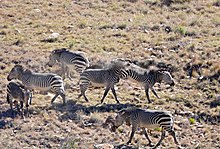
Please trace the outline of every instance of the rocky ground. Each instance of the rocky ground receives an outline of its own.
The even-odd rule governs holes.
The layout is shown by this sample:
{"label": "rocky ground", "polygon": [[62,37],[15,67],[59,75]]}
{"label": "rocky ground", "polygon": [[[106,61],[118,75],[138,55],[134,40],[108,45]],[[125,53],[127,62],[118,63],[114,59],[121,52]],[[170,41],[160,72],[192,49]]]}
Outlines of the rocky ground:
{"label": "rocky ground", "polygon": [[[182,147],[190,149],[208,148],[213,149],[220,148],[220,76],[220,21],[219,0],[196,1],[192,0],[175,0],[171,1],[167,0],[141,0],[102,1],[96,0],[92,1],[68,0],[64,1],[56,0],[51,1],[45,0],[19,0],[15,1],[3,0],[0,3],[0,108],[0,148],[104,148],[150,148],[144,136],[138,131],[130,145],[123,145],[128,140],[131,129],[129,126],[123,125],[114,133],[107,127],[102,126],[108,116],[115,116],[117,111],[123,108],[136,106],[143,108],[168,110],[173,114],[175,121],[174,127],[179,141]],[[92,64],[107,62],[112,59],[118,57],[128,59],[144,68],[154,66],[170,71],[177,84],[172,88],[165,84],[156,84],[155,88],[161,99],[157,99],[150,91],[150,97],[154,102],[150,104],[147,103],[144,91],[138,84],[122,79],[117,86],[117,94],[121,104],[116,104],[111,92],[107,97],[104,104],[97,105],[102,97],[104,88],[90,89],[86,92],[90,102],[86,103],[83,98],[77,99],[80,90],[76,84],[78,78],[76,74],[74,81],[66,80],[66,94],[68,98],[67,106],[62,106],[62,100],[58,98],[52,106],[49,102],[54,95],[49,93],[45,95],[35,92],[33,96],[33,102],[30,108],[30,116],[23,119],[18,115],[11,115],[6,99],[6,86],[8,82],[6,78],[14,64],[20,64],[36,72],[54,72],[60,74],[59,64],[51,68],[46,65],[53,49],[65,47],[73,51],[79,50],[84,52]],[[177,148],[171,136],[167,136],[159,148]],[[151,132],[150,137],[155,145],[160,136],[160,128]],[[188,72],[193,70],[191,79]]]}

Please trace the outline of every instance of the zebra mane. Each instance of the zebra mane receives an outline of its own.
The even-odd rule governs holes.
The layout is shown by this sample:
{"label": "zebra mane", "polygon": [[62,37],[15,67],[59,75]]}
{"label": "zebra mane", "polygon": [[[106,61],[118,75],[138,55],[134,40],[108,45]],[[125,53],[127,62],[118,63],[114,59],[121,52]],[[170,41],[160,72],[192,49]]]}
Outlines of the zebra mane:
{"label": "zebra mane", "polygon": [[124,112],[129,113],[133,111],[134,110],[139,109],[136,107],[130,107],[122,109],[116,113],[123,113]]}
{"label": "zebra mane", "polygon": [[16,69],[20,71],[24,71],[24,67],[22,65],[18,64],[17,64],[12,68],[15,69]]}
{"label": "zebra mane", "polygon": [[67,52],[69,50],[65,48],[60,48],[62,49],[56,49],[51,52],[54,54],[61,54],[63,52]]}
{"label": "zebra mane", "polygon": [[106,68],[112,69],[120,67],[122,68],[127,66],[131,64],[126,61],[122,59],[118,58],[119,59],[113,59],[110,63],[110,65]]}
{"label": "zebra mane", "polygon": [[137,65],[133,63],[131,63],[131,64],[128,68],[140,74],[143,74],[147,72],[148,70]]}
{"label": "zebra mane", "polygon": [[15,68],[19,71],[27,73],[31,73],[33,72],[29,69],[25,68],[21,65],[18,64],[13,67]]}

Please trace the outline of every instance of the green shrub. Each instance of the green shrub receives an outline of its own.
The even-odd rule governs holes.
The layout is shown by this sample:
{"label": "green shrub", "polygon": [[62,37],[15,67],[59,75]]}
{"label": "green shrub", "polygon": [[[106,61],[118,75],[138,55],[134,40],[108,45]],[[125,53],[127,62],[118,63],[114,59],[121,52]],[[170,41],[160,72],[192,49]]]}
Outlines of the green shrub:
{"label": "green shrub", "polygon": [[190,125],[191,124],[195,124],[196,120],[193,118],[189,118]]}

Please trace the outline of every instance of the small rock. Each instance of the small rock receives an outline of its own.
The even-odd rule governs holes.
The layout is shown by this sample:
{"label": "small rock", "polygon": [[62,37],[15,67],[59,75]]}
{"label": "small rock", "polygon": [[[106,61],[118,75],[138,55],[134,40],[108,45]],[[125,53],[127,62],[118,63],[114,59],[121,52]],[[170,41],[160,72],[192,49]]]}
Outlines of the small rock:
{"label": "small rock", "polygon": [[42,11],[39,9],[34,9],[35,12],[40,13]]}
{"label": "small rock", "polygon": [[41,40],[44,42],[53,42],[57,41],[57,40],[60,35],[59,33],[52,33],[50,36],[45,39]]}
{"label": "small rock", "polygon": [[103,144],[98,144],[94,145],[94,149],[113,149],[114,147],[114,146],[110,144],[105,143]]}

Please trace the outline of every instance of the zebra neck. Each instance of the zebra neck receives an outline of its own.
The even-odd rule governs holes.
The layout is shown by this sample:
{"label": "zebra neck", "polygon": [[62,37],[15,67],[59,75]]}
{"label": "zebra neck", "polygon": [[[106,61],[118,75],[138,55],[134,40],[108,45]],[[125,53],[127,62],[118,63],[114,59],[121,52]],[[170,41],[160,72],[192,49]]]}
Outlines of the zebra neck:
{"label": "zebra neck", "polygon": [[162,75],[157,73],[155,76],[155,84],[156,82],[161,83],[163,79]]}
{"label": "zebra neck", "polygon": [[27,81],[27,80],[30,76],[32,73],[31,71],[27,69],[27,70],[24,71],[20,73],[19,72],[18,79],[19,80],[23,83]]}

